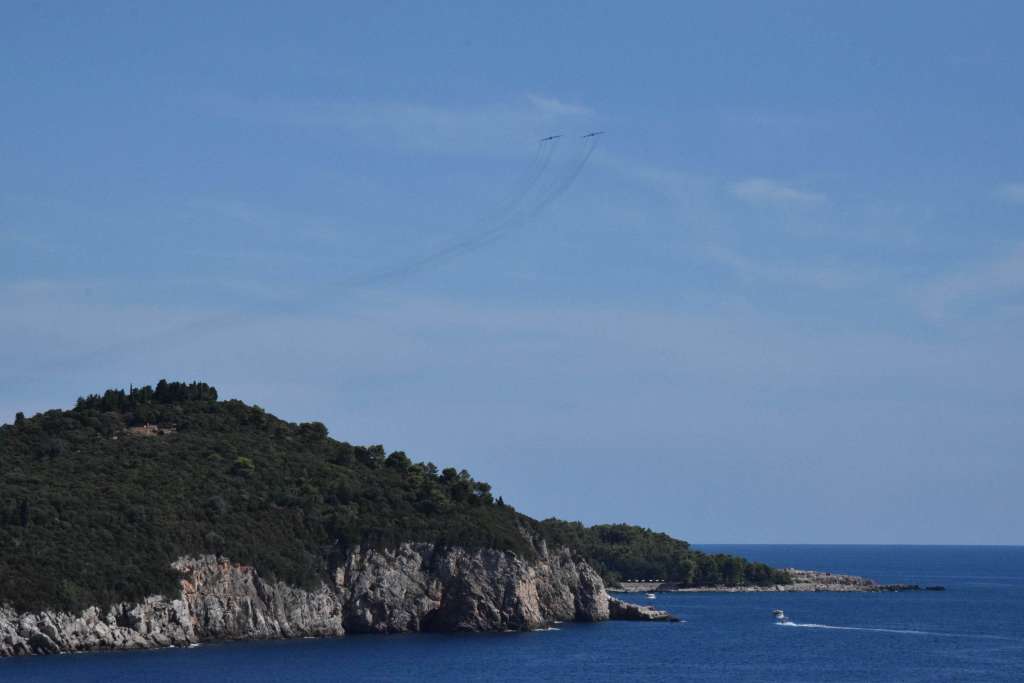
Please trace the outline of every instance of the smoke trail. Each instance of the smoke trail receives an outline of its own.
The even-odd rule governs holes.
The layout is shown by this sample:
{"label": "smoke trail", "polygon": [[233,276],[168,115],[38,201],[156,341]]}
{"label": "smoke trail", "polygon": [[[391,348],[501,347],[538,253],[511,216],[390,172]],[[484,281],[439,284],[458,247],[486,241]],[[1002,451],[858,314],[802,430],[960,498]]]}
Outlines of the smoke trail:
{"label": "smoke trail", "polygon": [[581,173],[597,145],[597,138],[589,138],[585,144],[582,151],[565,174],[555,180],[550,188],[542,192],[534,205],[519,213],[514,213],[493,224],[488,228],[465,236],[434,251],[397,266],[364,276],[358,280],[339,283],[347,286],[373,284],[380,281],[410,274],[445,259],[456,255],[470,252],[475,249],[492,243],[505,234],[538,216],[547,207],[567,192]]}
{"label": "smoke trail", "polygon": [[[570,166],[570,170],[559,180],[555,183],[551,189],[523,218],[524,222],[536,217],[545,209],[568,191],[582,172],[597,146],[599,138],[594,137],[588,139],[578,159]],[[476,247],[490,244],[497,240],[508,228],[492,231],[472,246]]]}
{"label": "smoke trail", "polygon": [[529,165],[520,180],[513,185],[514,189],[509,198],[500,205],[486,217],[480,220],[480,224],[495,220],[512,211],[528,196],[547,169],[560,142],[560,137],[550,140],[541,140],[536,145],[534,155]]}
{"label": "smoke trail", "polygon": [[519,208],[529,196],[550,165],[559,139],[539,143],[537,157],[540,161],[532,172],[527,175],[525,186],[510,199],[504,206],[489,217],[478,222],[476,230],[432,251],[380,269],[330,283],[326,286],[341,290],[373,284],[411,274],[464,250],[465,247],[473,245],[480,237],[492,234],[496,230],[504,230],[520,222]]}
{"label": "smoke trail", "polygon": [[[530,165],[524,173],[520,188],[493,213],[491,218],[477,223],[486,227],[426,254],[411,259],[405,262],[349,279],[319,286],[343,291],[411,274],[443,260],[493,242],[511,230],[536,217],[569,189],[581,173],[597,145],[597,138],[589,138],[578,157],[569,167],[568,172],[556,178],[548,188],[540,190],[536,199],[530,206],[523,206],[544,176],[552,161],[558,139],[539,143]],[[186,324],[108,345],[46,364],[48,370],[67,370],[88,362],[97,361],[116,353],[127,353],[196,337],[233,327],[244,326],[250,319],[242,313],[224,313],[204,317]],[[302,297],[293,297],[278,313],[299,310],[303,301]],[[35,379],[31,373],[21,373],[1,378],[6,383]]]}

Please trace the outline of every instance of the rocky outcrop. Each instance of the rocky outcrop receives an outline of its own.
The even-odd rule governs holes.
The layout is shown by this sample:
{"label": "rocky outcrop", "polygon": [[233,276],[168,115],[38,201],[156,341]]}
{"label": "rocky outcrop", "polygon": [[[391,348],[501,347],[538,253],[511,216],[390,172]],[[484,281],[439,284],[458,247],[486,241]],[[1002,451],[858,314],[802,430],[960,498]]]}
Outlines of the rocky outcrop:
{"label": "rocky outcrop", "polygon": [[265,581],[250,567],[234,564],[222,558],[205,556],[198,558],[182,558],[172,565],[182,574],[180,595],[174,600],[155,595],[138,604],[124,603],[113,605],[105,613],[93,606],[78,615],[47,611],[19,615],[10,610],[0,610],[0,655],[38,654],[101,649],[134,649],[186,645],[204,640],[245,638],[258,639],[290,637],[340,635],[344,633],[340,607],[328,585],[314,591],[301,590],[282,583]]}
{"label": "rocky outcrop", "polygon": [[493,550],[440,549],[428,544],[403,544],[394,550],[353,550],[329,580],[313,591],[262,579],[254,569],[218,557],[180,558],[173,566],[182,574],[180,595],[170,599],[157,595],[137,604],[117,604],[103,612],[94,607],[76,615],[59,612],[18,613],[0,608],[0,656],[91,650],[181,646],[208,640],[340,636],[347,632],[466,631],[522,630],[542,627],[554,621],[601,621],[609,618],[608,600],[602,580],[588,564],[575,559],[567,549],[549,551],[542,543],[538,559],[529,562],[512,553]]}
{"label": "rocky outcrop", "polygon": [[609,607],[610,619],[615,620],[638,621],[662,621],[677,622],[681,620],[668,612],[649,606],[628,603],[615,598],[609,598]]}
{"label": "rocky outcrop", "polygon": [[567,549],[550,552],[542,549],[541,562],[528,562],[511,553],[489,550],[470,552],[458,548],[438,550],[427,544],[404,544],[394,551],[353,552],[335,574],[336,587],[344,605],[344,627],[350,632],[464,631],[522,630],[541,627],[554,621],[597,621],[608,619],[607,598],[601,578],[586,563],[575,561]]}
{"label": "rocky outcrop", "polygon": [[788,590],[795,591],[830,592],[886,592],[914,590],[920,590],[920,586],[913,584],[880,584],[873,580],[862,577],[824,572],[794,569],[790,568],[785,570],[793,581],[788,586]]}

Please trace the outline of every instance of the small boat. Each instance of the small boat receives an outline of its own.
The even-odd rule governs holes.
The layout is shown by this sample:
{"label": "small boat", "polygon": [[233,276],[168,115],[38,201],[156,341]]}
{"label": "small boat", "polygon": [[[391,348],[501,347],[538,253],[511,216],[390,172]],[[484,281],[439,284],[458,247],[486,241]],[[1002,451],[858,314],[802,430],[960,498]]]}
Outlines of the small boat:
{"label": "small boat", "polygon": [[655,599],[657,594],[649,592],[647,593],[646,594],[646,598],[651,599]]}
{"label": "small boat", "polygon": [[780,609],[773,610],[773,614],[776,620],[780,622],[785,622],[789,620],[785,615],[784,611]]}

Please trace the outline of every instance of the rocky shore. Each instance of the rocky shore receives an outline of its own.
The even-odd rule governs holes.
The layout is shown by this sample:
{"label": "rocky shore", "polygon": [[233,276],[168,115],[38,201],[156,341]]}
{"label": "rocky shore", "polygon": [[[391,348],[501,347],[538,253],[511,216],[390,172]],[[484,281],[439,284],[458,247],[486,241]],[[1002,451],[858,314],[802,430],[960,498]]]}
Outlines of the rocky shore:
{"label": "rocky shore", "polygon": [[187,645],[210,640],[341,636],[347,633],[389,633],[419,631],[494,631],[539,629],[557,621],[598,622],[609,618],[663,620],[658,616],[615,599],[613,610],[601,578],[589,565],[573,557],[569,550],[541,547],[538,559],[529,562],[512,553],[493,550],[470,550],[409,543],[389,551],[355,549],[329,580],[311,591],[264,579],[252,568],[215,556],[183,557],[172,565],[182,574],[180,594],[172,597],[154,596],[138,604],[121,603],[102,610],[94,606],[77,614],[47,611],[20,614],[10,609],[0,609],[0,656],[119,649],[137,649]]}
{"label": "rocky shore", "polygon": [[610,618],[614,620],[639,621],[655,621],[678,622],[681,620],[668,612],[650,606],[628,603],[613,597],[609,597],[609,606]]}
{"label": "rocky shore", "polygon": [[625,581],[608,590],[612,592],[637,593],[656,592],[888,592],[922,590],[921,586],[914,584],[881,584],[864,577],[788,568],[784,570],[792,578],[792,583],[767,586],[738,586],[682,587],[672,582],[648,581]]}

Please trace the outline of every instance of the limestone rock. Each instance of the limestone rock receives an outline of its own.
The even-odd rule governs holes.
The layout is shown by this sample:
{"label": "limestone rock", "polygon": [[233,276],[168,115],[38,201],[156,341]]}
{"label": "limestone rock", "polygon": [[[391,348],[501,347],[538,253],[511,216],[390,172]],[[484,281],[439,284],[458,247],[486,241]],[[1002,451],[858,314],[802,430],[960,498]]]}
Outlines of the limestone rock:
{"label": "limestone rock", "polygon": [[663,621],[678,622],[679,619],[667,611],[657,609],[651,606],[639,605],[622,601],[616,598],[609,598],[610,618],[614,620],[639,621]]}
{"label": "limestone rock", "polygon": [[110,649],[128,649],[179,646],[206,640],[341,636],[346,632],[388,633],[414,631],[488,631],[532,629],[557,621],[601,621],[609,618],[609,600],[599,574],[564,548],[551,551],[541,543],[537,560],[528,561],[510,552],[486,549],[440,548],[424,543],[405,543],[391,550],[353,549],[334,573],[332,580],[311,591],[261,578],[253,568],[215,556],[181,557],[172,566],[182,574],[180,595],[170,599],[155,595],[137,604],[120,603],[103,612],[94,606],[77,615],[50,611],[22,614],[0,607],[0,656]]}

